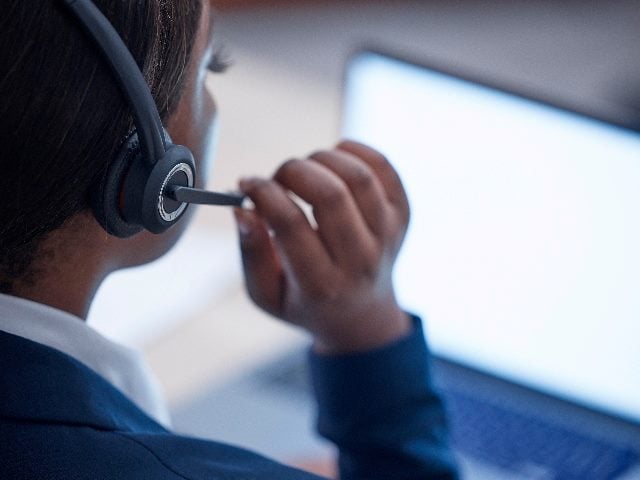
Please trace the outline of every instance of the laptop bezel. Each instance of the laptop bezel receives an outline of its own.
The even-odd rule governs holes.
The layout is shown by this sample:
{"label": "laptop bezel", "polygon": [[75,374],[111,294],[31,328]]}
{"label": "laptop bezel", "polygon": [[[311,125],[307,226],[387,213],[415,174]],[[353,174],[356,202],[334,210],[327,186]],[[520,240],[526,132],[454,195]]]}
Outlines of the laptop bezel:
{"label": "laptop bezel", "polygon": [[[560,99],[549,96],[540,91],[528,91],[512,83],[495,79],[489,79],[460,66],[447,65],[442,61],[396,52],[387,48],[376,46],[363,46],[353,50],[346,61],[342,80],[340,134],[345,131],[345,123],[344,107],[347,103],[348,87],[351,68],[358,63],[360,58],[370,55],[376,55],[484,87],[560,111],[569,113],[610,126],[614,126],[636,135],[640,134],[640,114],[637,121],[626,119],[591,109],[582,105],[571,104]],[[635,419],[595,406],[583,404],[552,394],[500,376],[494,373],[472,365],[468,365],[439,354],[434,354],[436,375],[441,377],[441,382],[453,372],[466,378],[481,382],[487,382],[504,394],[519,399],[529,396],[537,402],[554,408],[545,412],[563,424],[562,416],[554,415],[554,411],[564,412],[573,411],[582,418],[598,419],[618,432],[624,432],[624,437],[636,441],[640,440],[640,422]],[[565,423],[567,427],[576,426],[569,418]]]}

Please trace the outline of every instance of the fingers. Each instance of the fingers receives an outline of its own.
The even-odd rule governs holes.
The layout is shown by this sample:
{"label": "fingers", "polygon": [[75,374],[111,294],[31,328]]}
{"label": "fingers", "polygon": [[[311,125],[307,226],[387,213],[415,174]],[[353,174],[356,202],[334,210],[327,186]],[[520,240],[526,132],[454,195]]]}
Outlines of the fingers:
{"label": "fingers", "polygon": [[265,224],[254,212],[235,208],[234,212],[239,231],[241,252],[246,285],[248,293],[254,302],[269,313],[276,314],[281,310],[281,294],[284,282],[282,267]]}
{"label": "fingers", "polygon": [[376,236],[381,236],[386,233],[387,221],[390,214],[386,199],[386,194],[381,183],[371,168],[364,162],[355,156],[345,151],[335,150],[331,151],[320,151],[313,154],[309,157],[324,166],[333,172],[345,182],[351,192],[359,210],[372,233]]}
{"label": "fingers", "polygon": [[404,221],[408,221],[410,212],[408,199],[400,178],[395,170],[386,158],[386,157],[376,150],[357,142],[346,140],[337,145],[337,149],[347,152],[354,155],[363,161],[372,169],[383,186],[389,200],[403,217]]}
{"label": "fingers", "polygon": [[312,287],[326,278],[325,271],[331,267],[332,261],[316,232],[311,226],[303,212],[291,199],[283,188],[274,181],[255,178],[241,181],[240,188],[254,202],[257,214],[266,221],[274,233],[273,241],[283,264],[283,268],[289,269],[300,285]]}
{"label": "fingers", "polygon": [[[383,156],[374,150],[354,142],[343,142],[334,150],[319,152],[307,160],[292,160],[284,164],[271,179],[252,179],[241,181],[240,188],[255,204],[255,212],[236,212],[242,239],[243,260],[249,292],[258,305],[279,317],[309,329],[327,352],[358,351],[380,345],[407,333],[410,321],[398,306],[393,289],[392,274],[393,265],[407,226],[409,211],[407,199],[397,174]],[[312,226],[303,211],[289,195],[296,195],[312,206],[317,227]]]}
{"label": "fingers", "polygon": [[321,164],[304,160],[289,160],[275,174],[274,179],[286,189],[290,190],[312,206],[314,215],[318,225],[318,234],[330,255],[338,265],[358,268],[369,265],[374,261],[378,247],[376,239],[371,233],[355,200],[348,186],[343,179]]}
{"label": "fingers", "polygon": [[[263,238],[260,243],[266,246],[243,252],[246,272],[253,277],[249,281],[257,285],[254,289],[270,300],[276,296],[270,288],[277,283],[276,274],[289,278],[289,272],[293,275],[296,284],[311,291],[324,284],[339,271],[344,275],[374,274],[379,267],[382,255],[394,254],[402,240],[408,219],[409,207],[400,179],[386,159],[379,152],[354,142],[342,142],[336,150],[316,152],[307,160],[290,160],[278,169],[272,180],[252,179],[241,182],[241,188],[254,202],[258,217],[268,224],[274,234],[272,239]],[[318,229],[312,227],[301,209],[289,196],[287,192],[292,192],[312,206]]]}

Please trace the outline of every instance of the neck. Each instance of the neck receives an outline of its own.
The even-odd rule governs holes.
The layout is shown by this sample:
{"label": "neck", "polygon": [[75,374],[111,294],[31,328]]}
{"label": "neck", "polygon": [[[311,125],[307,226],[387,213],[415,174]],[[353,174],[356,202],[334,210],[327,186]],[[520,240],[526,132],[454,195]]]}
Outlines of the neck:
{"label": "neck", "polygon": [[49,276],[40,280],[34,285],[19,284],[10,291],[12,295],[46,305],[69,313],[81,319],[86,321],[91,304],[102,279],[95,278],[95,276],[86,276],[80,273],[76,273],[72,276],[64,275]]}
{"label": "neck", "polygon": [[89,221],[83,213],[73,217],[61,228],[49,234],[39,247],[27,279],[16,282],[11,292],[12,295],[30,300],[56,308],[86,320],[92,301],[99,286],[112,269],[107,255],[109,239],[106,234],[91,226],[96,222]]}
{"label": "neck", "polygon": [[28,279],[15,283],[11,294],[59,309],[86,320],[93,298],[101,283],[110,273],[119,269],[148,263],[162,256],[175,244],[187,226],[186,222],[162,235],[155,235],[145,232],[123,239],[112,236],[105,232],[89,211],[84,211],[72,217],[60,228],[50,233],[38,248]]}

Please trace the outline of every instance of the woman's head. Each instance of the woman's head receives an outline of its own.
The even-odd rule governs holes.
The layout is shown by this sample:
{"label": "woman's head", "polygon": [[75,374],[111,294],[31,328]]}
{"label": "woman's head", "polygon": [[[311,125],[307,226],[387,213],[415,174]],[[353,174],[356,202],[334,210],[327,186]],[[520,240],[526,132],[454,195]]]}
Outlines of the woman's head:
{"label": "woman's head", "polygon": [[[0,162],[2,170],[0,196],[0,291],[10,291],[16,282],[24,281],[43,240],[79,213],[87,211],[90,191],[100,181],[115,153],[132,128],[131,113],[102,58],[78,26],[54,0],[34,3],[20,0],[9,0],[0,23],[0,126],[1,143]],[[203,88],[200,64],[206,58],[210,11],[207,3],[199,0],[98,0],[94,1],[107,16],[128,46],[148,81],[162,117],[175,140],[201,153],[213,115],[214,106]],[[132,254],[129,261],[136,263],[136,255]]]}

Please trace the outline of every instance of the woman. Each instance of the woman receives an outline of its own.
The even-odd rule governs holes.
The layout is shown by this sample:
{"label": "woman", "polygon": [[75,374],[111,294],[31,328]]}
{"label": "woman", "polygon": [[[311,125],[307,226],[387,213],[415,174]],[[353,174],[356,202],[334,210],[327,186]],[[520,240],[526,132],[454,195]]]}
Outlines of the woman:
{"label": "woman", "polygon": [[[0,376],[0,478],[150,478],[301,479],[314,477],[234,447],[178,436],[166,429],[167,415],[138,356],[100,337],[83,322],[99,284],[114,270],[152,261],[170,249],[185,228],[186,220],[158,235],[135,230],[116,236],[94,203],[106,190],[113,163],[133,127],[131,111],[104,59],[60,1],[30,2],[8,0],[0,27],[0,129],[2,137],[2,217],[0,223],[0,354],[3,366]],[[255,203],[255,211],[236,210],[247,288],[256,304],[271,314],[308,330],[314,337],[311,365],[319,412],[319,431],[339,447],[341,479],[456,478],[453,463],[445,444],[442,407],[428,384],[428,357],[419,321],[403,312],[396,302],[390,274],[409,219],[409,206],[398,177],[381,154],[361,144],[343,141],[336,148],[284,163],[272,177],[242,179],[240,189]],[[96,3],[119,32],[143,72],[173,143],[187,146],[195,155],[200,179],[206,178],[207,160],[212,157],[215,104],[204,85],[207,69],[221,71],[223,65],[212,50],[213,14],[208,0],[103,0]],[[319,227],[313,229],[287,192],[293,192],[311,204]],[[68,0],[67,4],[88,4],[88,0]],[[123,193],[114,197],[123,210]]]}

